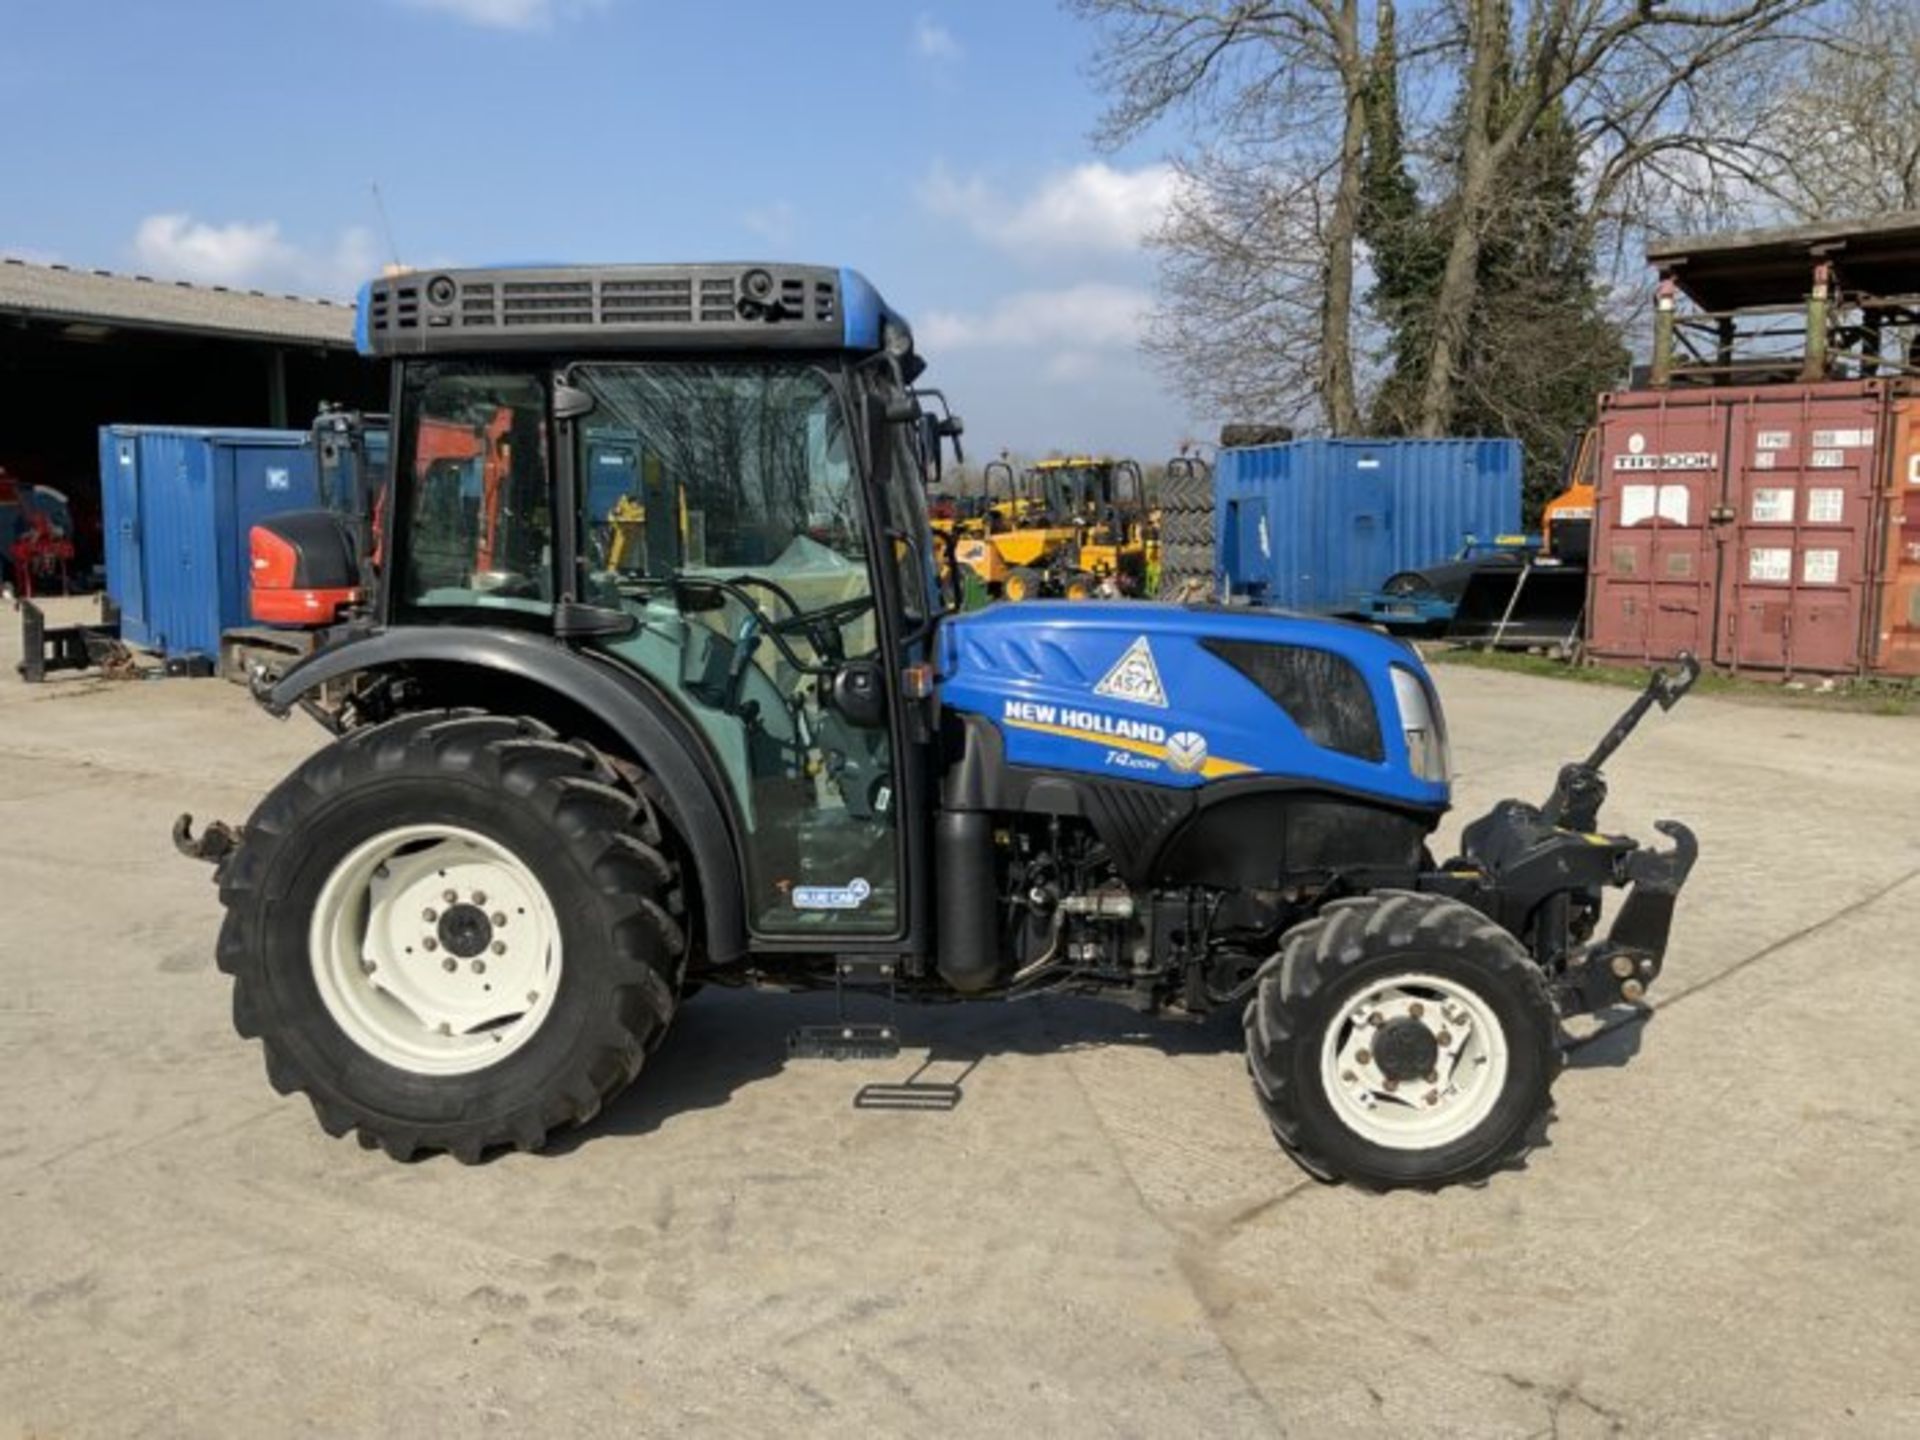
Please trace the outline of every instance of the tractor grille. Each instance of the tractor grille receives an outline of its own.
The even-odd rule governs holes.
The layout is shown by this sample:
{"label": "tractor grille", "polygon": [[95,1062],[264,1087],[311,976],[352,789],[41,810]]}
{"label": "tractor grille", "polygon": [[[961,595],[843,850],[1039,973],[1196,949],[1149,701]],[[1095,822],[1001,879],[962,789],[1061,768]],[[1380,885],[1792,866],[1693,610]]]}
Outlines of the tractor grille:
{"label": "tractor grille", "polygon": [[1351,661],[1335,653],[1310,647],[1217,639],[1203,640],[1204,647],[1258,686],[1317,745],[1375,763],[1384,759],[1384,744],[1375,702],[1364,678]]}

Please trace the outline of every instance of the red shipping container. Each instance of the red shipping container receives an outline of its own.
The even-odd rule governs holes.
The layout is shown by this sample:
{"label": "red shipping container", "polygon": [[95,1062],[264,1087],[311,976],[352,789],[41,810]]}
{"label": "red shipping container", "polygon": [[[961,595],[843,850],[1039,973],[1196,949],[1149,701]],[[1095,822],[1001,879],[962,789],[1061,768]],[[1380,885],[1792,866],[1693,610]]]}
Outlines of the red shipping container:
{"label": "red shipping container", "polygon": [[1889,387],[1884,381],[1623,392],[1603,397],[1589,612],[1589,650],[1596,658],[1630,661],[1670,660],[1685,649],[1723,668],[1794,674],[1851,674],[1871,667],[1885,562],[1885,479],[1894,447]]}
{"label": "red shipping container", "polygon": [[1909,676],[1920,675],[1920,400],[1904,398],[1894,402],[1892,462],[1887,475],[1884,561],[1879,589],[1875,668],[1883,673]]}

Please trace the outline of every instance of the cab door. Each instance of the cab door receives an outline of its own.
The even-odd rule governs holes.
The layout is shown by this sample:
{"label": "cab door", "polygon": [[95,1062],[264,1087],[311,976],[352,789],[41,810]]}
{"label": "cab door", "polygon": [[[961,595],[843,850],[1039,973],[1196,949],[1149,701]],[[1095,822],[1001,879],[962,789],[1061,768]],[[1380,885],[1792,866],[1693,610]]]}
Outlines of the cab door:
{"label": "cab door", "polygon": [[[897,585],[880,567],[893,548],[883,511],[872,502],[848,410],[827,372],[812,364],[676,362],[579,363],[566,379],[591,400],[590,418],[576,429],[575,464],[589,473],[612,435],[631,456],[627,489],[582,485],[579,552],[589,568],[584,587],[596,605],[622,608],[639,622],[631,633],[591,643],[662,690],[699,731],[730,798],[743,848],[749,925],[755,935],[786,943],[900,936],[907,927],[889,629]],[[614,525],[629,526],[636,543],[613,545]]]}

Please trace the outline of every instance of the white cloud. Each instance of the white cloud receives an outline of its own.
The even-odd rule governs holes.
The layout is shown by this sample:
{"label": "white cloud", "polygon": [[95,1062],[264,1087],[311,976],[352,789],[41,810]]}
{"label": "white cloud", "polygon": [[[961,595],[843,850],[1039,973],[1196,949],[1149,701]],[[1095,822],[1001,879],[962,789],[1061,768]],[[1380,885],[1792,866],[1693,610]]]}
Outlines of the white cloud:
{"label": "white cloud", "polygon": [[789,202],[781,200],[748,210],[741,218],[743,226],[750,232],[773,245],[784,245],[790,242],[794,234],[797,218],[795,207]]}
{"label": "white cloud", "polygon": [[331,244],[314,250],[288,240],[275,221],[237,221],[219,225],[201,221],[184,212],[149,215],[138,224],[132,243],[133,258],[143,274],[248,289],[274,290],[330,296],[348,294],[380,269],[380,256],[372,232],[360,226],[343,229]]}
{"label": "white cloud", "polygon": [[438,12],[479,27],[506,30],[536,30],[550,28],[556,20],[573,17],[588,10],[603,8],[605,0],[404,0],[414,8]]}
{"label": "white cloud", "polygon": [[1042,368],[1042,378],[1050,383],[1071,384],[1091,378],[1100,366],[1099,356],[1084,350],[1070,349],[1061,351],[1051,356]]}
{"label": "white cloud", "polygon": [[950,30],[923,12],[916,18],[912,38],[913,50],[920,56],[939,61],[956,61],[964,57],[964,49]]}
{"label": "white cloud", "polygon": [[[1134,286],[1088,283],[1057,290],[1032,290],[1011,294],[976,312],[932,310],[916,323],[916,333],[931,355],[957,349],[990,347],[1013,348],[1054,347],[1075,351],[1133,344],[1138,338],[1152,302],[1149,292]],[[1054,365],[1075,363],[1056,356]]]}
{"label": "white cloud", "polygon": [[1134,250],[1163,223],[1176,196],[1180,179],[1171,164],[1155,163],[1130,171],[1095,162],[1049,175],[1026,198],[1010,203],[979,177],[957,178],[939,165],[921,187],[921,200],[932,212],[960,220],[979,238],[1014,254],[1058,254],[1068,252],[1126,252]]}

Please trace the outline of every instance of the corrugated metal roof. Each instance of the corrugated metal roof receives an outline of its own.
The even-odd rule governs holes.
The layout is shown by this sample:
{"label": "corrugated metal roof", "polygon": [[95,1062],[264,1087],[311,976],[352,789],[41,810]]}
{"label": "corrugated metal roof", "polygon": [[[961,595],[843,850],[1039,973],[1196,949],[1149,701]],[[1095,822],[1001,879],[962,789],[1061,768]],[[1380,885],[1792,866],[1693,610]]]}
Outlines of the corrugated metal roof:
{"label": "corrugated metal roof", "polygon": [[354,312],[350,304],[200,285],[0,258],[0,312],[69,321],[352,348]]}
{"label": "corrugated metal roof", "polygon": [[1743,306],[1798,303],[1808,291],[1814,263],[1826,259],[1837,264],[1846,290],[1867,295],[1900,296],[1920,288],[1914,272],[1920,267],[1920,211],[1898,211],[1861,218],[1661,240],[1647,245],[1647,260],[1664,276],[1671,276],[1697,305],[1714,312]]}

